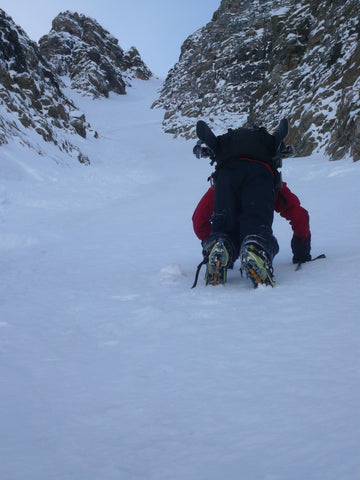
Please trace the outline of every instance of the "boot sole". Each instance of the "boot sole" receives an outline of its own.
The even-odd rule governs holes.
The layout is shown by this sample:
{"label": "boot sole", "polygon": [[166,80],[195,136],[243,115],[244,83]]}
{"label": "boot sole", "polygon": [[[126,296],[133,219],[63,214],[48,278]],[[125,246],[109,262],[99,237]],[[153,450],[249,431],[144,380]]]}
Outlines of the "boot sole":
{"label": "boot sole", "polygon": [[229,255],[223,243],[224,242],[217,242],[214,246],[209,255],[209,259],[205,276],[205,285],[211,285],[216,286],[220,284],[225,284],[227,279],[227,266],[229,259]]}
{"label": "boot sole", "polygon": [[261,257],[260,257],[253,252],[249,251],[247,260],[244,263],[245,268],[247,276],[252,282],[255,289],[260,285],[270,285],[273,287],[277,286],[273,277],[266,267],[264,262]]}

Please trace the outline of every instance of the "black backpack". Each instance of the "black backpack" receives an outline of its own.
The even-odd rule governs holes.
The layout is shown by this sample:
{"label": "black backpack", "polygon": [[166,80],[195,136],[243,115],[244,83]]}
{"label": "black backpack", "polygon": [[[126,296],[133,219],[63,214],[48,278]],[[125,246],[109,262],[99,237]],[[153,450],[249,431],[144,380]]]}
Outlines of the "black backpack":
{"label": "black backpack", "polygon": [[[228,160],[241,158],[260,161],[269,164],[273,171],[275,179],[275,186],[276,190],[280,189],[282,184],[281,175],[278,169],[282,167],[282,159],[286,157],[293,156],[294,151],[292,146],[286,146],[283,141],[288,134],[289,128],[289,121],[284,117],[279,123],[278,127],[272,136],[265,128],[254,125],[253,128],[247,128],[229,129],[225,135],[216,136],[204,120],[198,120],[196,127],[196,132],[199,139],[193,150],[197,158],[208,157],[211,159],[210,165],[216,164],[215,171],[208,179],[215,182],[218,169]],[[205,147],[201,146],[205,143]]]}
{"label": "black backpack", "polygon": [[217,136],[215,155],[217,163],[222,164],[228,160],[244,158],[261,161],[267,163],[273,167],[273,159],[276,153],[277,148],[275,136],[269,134],[265,128],[255,126],[252,128],[239,128],[234,130],[229,129],[227,133],[223,135]]}

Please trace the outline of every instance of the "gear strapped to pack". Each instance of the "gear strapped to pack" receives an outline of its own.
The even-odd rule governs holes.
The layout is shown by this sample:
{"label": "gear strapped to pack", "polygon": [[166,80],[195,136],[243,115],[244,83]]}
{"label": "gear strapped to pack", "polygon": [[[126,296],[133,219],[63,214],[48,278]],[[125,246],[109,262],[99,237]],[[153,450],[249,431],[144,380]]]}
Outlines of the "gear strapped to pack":
{"label": "gear strapped to pack", "polygon": [[[282,119],[274,135],[270,134],[265,128],[255,125],[251,128],[246,128],[242,127],[235,129],[229,129],[227,133],[216,137],[206,123],[200,120],[197,124],[197,134],[200,139],[192,151],[198,158],[205,157],[210,157],[211,161],[211,165],[216,163],[215,170],[209,178],[213,182],[215,182],[218,169],[230,161],[243,159],[262,163],[267,166],[274,176],[275,188],[277,192],[282,187],[281,173],[279,169],[282,165],[282,158],[288,157],[293,155],[295,150],[290,146],[285,146],[283,139],[288,135],[288,119]],[[201,146],[205,143],[205,147]]]}
{"label": "gear strapped to pack", "polygon": [[268,164],[272,166],[272,159],[276,152],[276,144],[275,137],[269,134],[264,127],[259,127],[254,124],[253,128],[245,128],[229,129],[227,133],[219,136],[217,138],[216,158],[218,163],[223,164],[227,161],[243,158],[260,161]]}

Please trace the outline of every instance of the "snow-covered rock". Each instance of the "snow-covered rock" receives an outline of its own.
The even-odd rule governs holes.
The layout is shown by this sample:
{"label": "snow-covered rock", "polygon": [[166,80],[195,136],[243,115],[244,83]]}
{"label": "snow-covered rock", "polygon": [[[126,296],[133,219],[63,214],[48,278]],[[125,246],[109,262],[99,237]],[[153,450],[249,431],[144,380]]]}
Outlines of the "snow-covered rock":
{"label": "snow-covered rock", "polygon": [[158,100],[154,105],[165,108],[164,127],[166,132],[193,138],[196,120],[200,117],[208,121],[219,133],[231,127],[261,123],[272,129],[283,116],[290,118],[291,129],[288,140],[294,143],[298,155],[307,155],[316,151],[326,152],[332,159],[338,159],[348,153],[356,160],[360,159],[360,87],[360,9],[358,0],[336,2],[329,0],[269,0],[261,1],[235,0],[222,0],[220,7],[214,14],[211,22],[188,37],[182,46],[179,61],[169,72]]}
{"label": "snow-covered rock", "polygon": [[133,46],[127,53],[120,47],[117,39],[101,27],[97,21],[83,15],[67,11],[58,15],[52,22],[52,28],[49,34],[44,36],[39,40],[40,50],[42,54],[52,66],[58,75],[66,75],[70,77],[71,87],[82,93],[97,97],[103,96],[108,97],[110,92],[121,94],[126,94],[126,86],[130,86],[133,79],[138,78],[146,81],[153,75],[142,60],[137,49]]}
{"label": "snow-covered rock", "polygon": [[118,40],[100,26],[96,21],[79,14],[67,12],[59,14],[54,20],[51,32],[40,40],[39,45],[31,40],[27,35],[4,11],[0,11],[0,145],[14,140],[35,149],[40,153],[45,151],[43,141],[52,143],[62,151],[76,158],[83,163],[90,163],[89,157],[80,150],[85,148],[81,140],[98,135],[88,122],[84,113],[74,103],[71,92],[65,88],[69,86],[79,93],[95,97],[108,97],[110,92],[125,94],[127,89],[135,79],[147,80],[153,75],[142,60],[136,48],[132,47],[128,52],[124,52],[118,44]]}
{"label": "snow-covered rock", "polygon": [[81,162],[88,163],[89,161],[73,143],[73,138],[80,136],[86,138],[87,134],[96,136],[96,132],[91,127],[87,121],[85,116],[64,93],[62,82],[41,54],[37,44],[31,41],[27,35],[4,11],[0,9],[0,144],[8,143],[10,138],[16,138],[20,143],[25,144],[39,150],[39,154],[41,149],[33,140],[38,135],[40,144],[42,140],[54,143],[59,149],[77,157]]}

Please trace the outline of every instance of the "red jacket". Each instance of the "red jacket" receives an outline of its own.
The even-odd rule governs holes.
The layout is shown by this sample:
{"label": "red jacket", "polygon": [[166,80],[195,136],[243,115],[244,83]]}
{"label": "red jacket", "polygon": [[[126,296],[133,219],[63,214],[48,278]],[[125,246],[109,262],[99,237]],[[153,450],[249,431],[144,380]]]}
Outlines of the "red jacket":
{"label": "red jacket", "polygon": [[[293,231],[293,235],[303,241],[310,240],[309,213],[301,205],[297,196],[290,191],[285,182],[283,182],[283,186],[276,195],[274,205],[275,211],[279,213],[284,218],[289,221]],[[196,208],[192,217],[194,231],[197,237],[202,241],[206,240],[209,236],[211,232],[211,225],[210,220],[213,212],[213,208],[215,189],[211,186],[200,201]]]}

